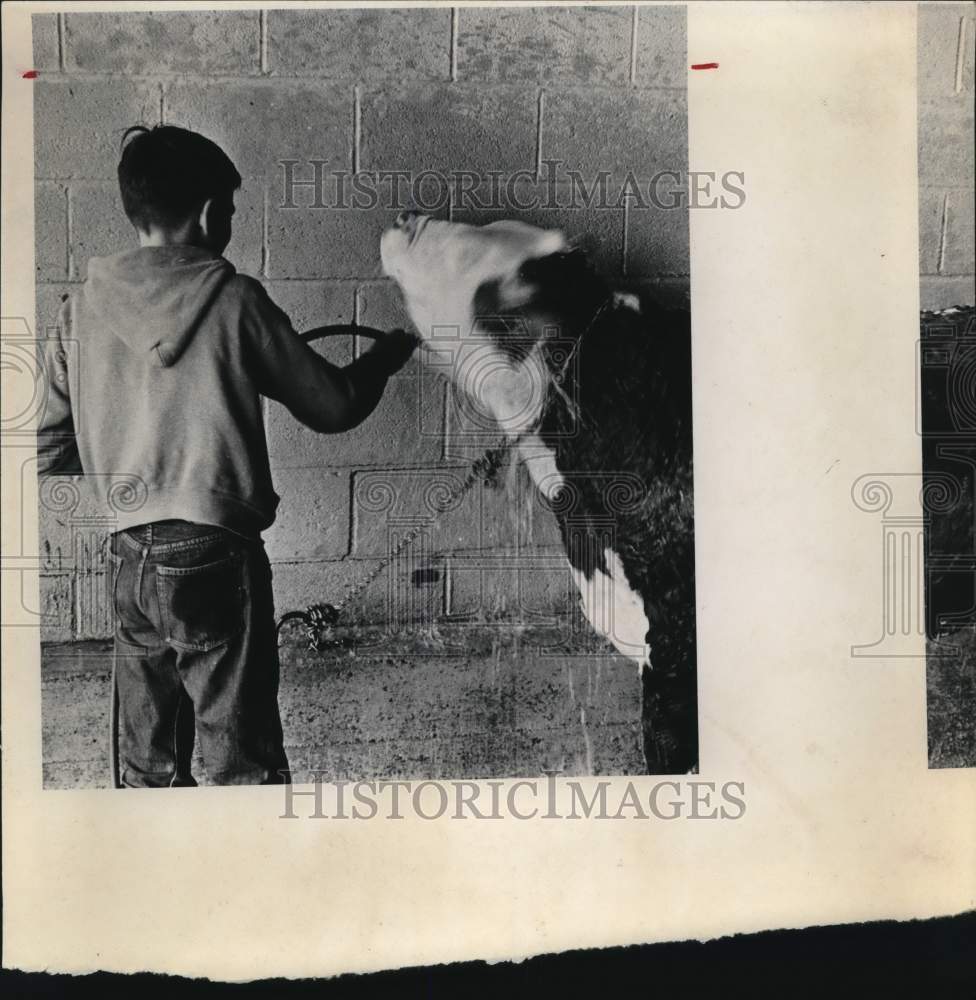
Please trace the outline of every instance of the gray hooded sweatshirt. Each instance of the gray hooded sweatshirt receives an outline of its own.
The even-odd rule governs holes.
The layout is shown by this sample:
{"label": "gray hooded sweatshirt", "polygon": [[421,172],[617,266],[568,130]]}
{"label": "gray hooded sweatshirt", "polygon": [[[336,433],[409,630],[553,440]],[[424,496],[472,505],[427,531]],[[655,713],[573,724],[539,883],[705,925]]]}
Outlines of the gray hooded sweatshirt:
{"label": "gray hooded sweatshirt", "polygon": [[178,519],[221,526],[252,537],[273,523],[278,500],[272,484],[260,396],[281,401],[299,420],[320,432],[354,427],[377,403],[388,374],[381,352],[372,350],[344,370],[334,367],[309,348],[256,280],[236,273],[230,262],[203,249],[189,246],[144,247],[89,262],[85,286],[63,303],[55,336],[42,342],[42,359],[49,389],[38,429],[39,474],[84,474],[117,530],[161,520]]}

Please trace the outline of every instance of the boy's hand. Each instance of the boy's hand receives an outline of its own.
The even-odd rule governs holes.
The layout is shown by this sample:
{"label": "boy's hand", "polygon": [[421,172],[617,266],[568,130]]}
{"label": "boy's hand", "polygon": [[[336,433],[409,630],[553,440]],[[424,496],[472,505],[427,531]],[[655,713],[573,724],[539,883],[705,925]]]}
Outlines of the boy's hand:
{"label": "boy's hand", "polygon": [[395,329],[386,333],[378,339],[368,353],[380,357],[389,375],[393,374],[401,369],[408,361],[419,343],[419,339],[416,335],[408,333],[401,329]]}

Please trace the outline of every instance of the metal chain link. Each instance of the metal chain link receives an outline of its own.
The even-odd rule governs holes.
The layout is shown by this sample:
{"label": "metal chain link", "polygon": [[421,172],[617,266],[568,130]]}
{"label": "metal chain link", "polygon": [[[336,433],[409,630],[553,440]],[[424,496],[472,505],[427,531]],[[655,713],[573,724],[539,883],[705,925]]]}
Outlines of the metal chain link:
{"label": "metal chain link", "polygon": [[[320,603],[310,605],[304,612],[289,612],[280,619],[276,627],[277,634],[286,622],[294,620],[303,622],[308,648],[314,652],[320,649],[323,642],[327,641],[348,605],[368,589],[400,556],[430,524],[421,523],[411,528],[401,539],[392,552],[358,582],[348,586],[340,601],[336,604]],[[503,438],[497,447],[487,449],[471,466],[463,481],[452,489],[443,500],[436,504],[434,515],[435,520],[447,511],[480,481],[488,479],[499,467],[513,443]]]}

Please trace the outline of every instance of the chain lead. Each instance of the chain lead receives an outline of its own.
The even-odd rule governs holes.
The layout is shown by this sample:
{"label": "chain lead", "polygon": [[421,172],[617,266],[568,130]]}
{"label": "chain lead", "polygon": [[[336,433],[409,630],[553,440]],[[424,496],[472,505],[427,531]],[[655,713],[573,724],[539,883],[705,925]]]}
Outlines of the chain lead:
{"label": "chain lead", "polygon": [[[348,586],[339,603],[334,605],[322,603],[310,605],[304,612],[290,612],[277,622],[276,632],[280,633],[281,628],[288,620],[299,620],[303,623],[308,649],[313,652],[319,651],[323,643],[331,639],[333,630],[340,620],[344,609],[370,587],[375,580],[408,548],[428,525],[420,523],[409,530],[400,540],[394,550],[361,580],[355,584]],[[447,511],[479,481],[486,480],[497,471],[512,443],[504,440],[497,447],[487,449],[471,466],[463,481],[448,493],[445,499],[438,504],[434,512],[435,519]]]}

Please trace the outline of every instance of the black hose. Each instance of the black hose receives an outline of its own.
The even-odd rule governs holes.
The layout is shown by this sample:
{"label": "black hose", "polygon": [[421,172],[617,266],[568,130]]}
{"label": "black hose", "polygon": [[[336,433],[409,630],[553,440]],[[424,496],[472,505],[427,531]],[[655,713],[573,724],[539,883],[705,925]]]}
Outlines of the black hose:
{"label": "black hose", "polygon": [[303,611],[292,611],[283,615],[278,621],[276,625],[276,638],[280,637],[280,632],[283,626],[290,621],[301,621],[307,626],[310,624],[308,615]]}
{"label": "black hose", "polygon": [[300,334],[301,338],[307,342],[341,336],[363,336],[376,341],[386,335],[383,331],[354,324],[339,324],[334,325],[318,327]]}
{"label": "black hose", "polygon": [[285,614],[278,621],[275,626],[276,644],[280,641],[280,633],[283,626],[290,621],[300,621],[304,627],[312,649],[317,649],[320,635],[324,632],[329,630],[337,624],[340,618],[340,609],[330,604],[321,603],[311,605],[303,611],[292,611]]}

